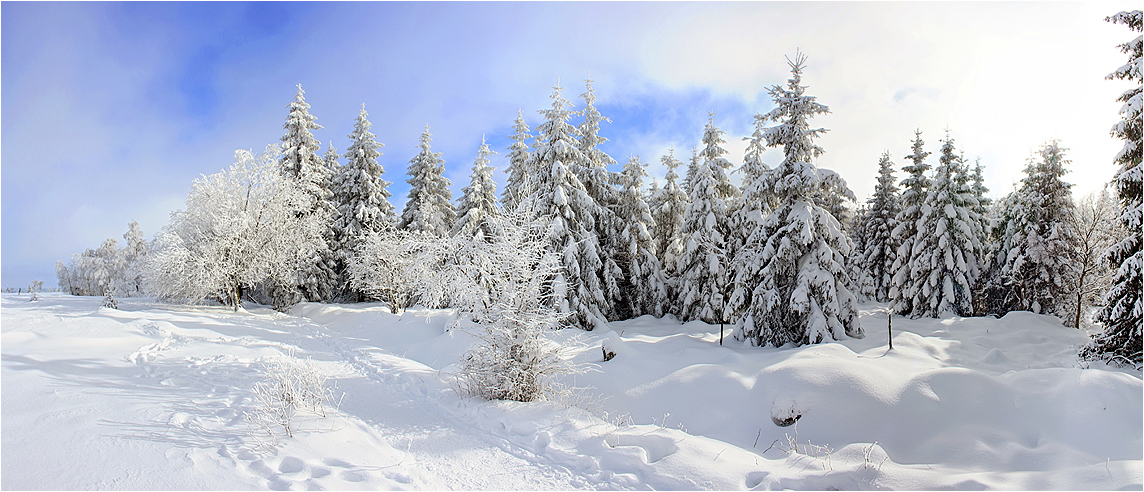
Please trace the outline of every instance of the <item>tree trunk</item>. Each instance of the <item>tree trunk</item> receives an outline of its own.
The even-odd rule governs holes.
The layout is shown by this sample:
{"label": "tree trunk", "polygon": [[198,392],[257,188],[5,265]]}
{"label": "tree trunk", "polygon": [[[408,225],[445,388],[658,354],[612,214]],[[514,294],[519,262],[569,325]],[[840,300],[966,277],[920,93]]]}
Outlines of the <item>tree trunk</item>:
{"label": "tree trunk", "polygon": [[243,292],[241,283],[235,283],[233,291],[232,299],[232,303],[234,312],[237,312],[241,302]]}

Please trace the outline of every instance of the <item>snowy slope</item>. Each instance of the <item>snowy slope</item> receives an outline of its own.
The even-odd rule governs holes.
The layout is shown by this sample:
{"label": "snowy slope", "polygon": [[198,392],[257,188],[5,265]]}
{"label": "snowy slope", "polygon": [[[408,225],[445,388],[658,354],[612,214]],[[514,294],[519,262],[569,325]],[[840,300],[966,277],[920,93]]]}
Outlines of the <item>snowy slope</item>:
{"label": "snowy slope", "polygon": [[[573,404],[490,402],[459,398],[449,383],[449,372],[474,338],[462,328],[450,330],[448,312],[414,309],[396,317],[379,305],[300,304],[289,316],[253,306],[237,313],[218,307],[171,306],[133,299],[120,300],[119,311],[99,307],[100,299],[44,294],[36,303],[21,295],[3,295],[0,382],[0,489],[711,489],[776,488],[1139,489],[1142,485],[1142,387],[1139,373],[1100,366],[1081,370],[1073,355],[1086,336],[1049,317],[1014,312],[1002,319],[894,320],[894,350],[887,353],[883,307],[867,304],[861,319],[868,338],[796,349],[758,349],[728,340],[718,346],[718,327],[644,317],[587,333],[570,329],[554,336],[579,339],[571,354],[589,370],[564,382],[581,390]],[[262,438],[242,416],[253,408],[251,389],[268,361],[281,357],[312,358],[327,374],[339,400],[326,416],[299,415],[294,438]],[[802,415],[794,426],[778,427],[773,420]],[[601,343],[618,355],[603,363]]]}

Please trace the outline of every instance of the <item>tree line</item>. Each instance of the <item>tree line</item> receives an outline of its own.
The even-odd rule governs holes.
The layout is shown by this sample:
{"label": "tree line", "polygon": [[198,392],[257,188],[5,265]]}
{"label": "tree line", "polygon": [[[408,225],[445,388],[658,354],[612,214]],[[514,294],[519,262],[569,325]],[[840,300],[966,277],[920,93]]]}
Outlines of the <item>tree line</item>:
{"label": "tree line", "polygon": [[[166,299],[213,300],[238,308],[245,299],[284,309],[298,302],[383,301],[396,312],[418,302],[429,307],[462,307],[472,318],[507,319],[527,310],[548,326],[594,327],[647,314],[730,325],[732,336],[758,346],[800,345],[863,335],[856,304],[867,299],[888,303],[895,313],[913,318],[1003,314],[1018,310],[1054,315],[1078,327],[1091,305],[1106,331],[1080,352],[1087,358],[1140,365],[1140,86],[1125,92],[1123,118],[1112,133],[1126,141],[1113,191],[1076,203],[1063,177],[1068,171],[1067,149],[1054,139],[1033,152],[1019,187],[995,203],[988,198],[980,162],[971,167],[947,129],[933,165],[919,129],[897,184],[890,152],[881,155],[874,195],[854,213],[846,204],[857,200],[842,177],[813,163],[826,150],[814,142],[828,129],[812,127],[811,119],[830,110],[807,92],[802,77],[808,59],[801,53],[789,61],[789,82],[768,88],[776,109],[757,116],[740,169],[732,170],[724,136],[711,115],[681,177],[674,148],[660,159],[668,170],[663,185],[645,186],[646,163],[634,155],[621,167],[604,150],[592,81],[587,80],[578,112],[557,85],[534,133],[518,112],[508,150],[507,184],[498,197],[484,141],[478,149],[469,184],[454,201],[428,126],[408,167],[409,196],[400,216],[390,203],[378,143],[363,104],[344,156],[330,145],[323,156],[313,130],[320,129],[299,85],[288,113],[281,142],[258,154],[238,150],[233,167],[195,181],[186,204],[152,243],[141,249],[134,238],[121,253],[113,240],[57,266],[61,288],[80,295],[149,293]],[[1120,47],[1133,59],[1109,78],[1140,81],[1140,37]],[[1140,32],[1140,10],[1109,18]],[[766,148],[782,149],[782,161],[770,168],[761,158]],[[532,252],[512,264],[498,263],[515,248]],[[743,175],[741,188],[729,178],[734,170]],[[525,302],[519,292],[528,292],[540,305]]]}

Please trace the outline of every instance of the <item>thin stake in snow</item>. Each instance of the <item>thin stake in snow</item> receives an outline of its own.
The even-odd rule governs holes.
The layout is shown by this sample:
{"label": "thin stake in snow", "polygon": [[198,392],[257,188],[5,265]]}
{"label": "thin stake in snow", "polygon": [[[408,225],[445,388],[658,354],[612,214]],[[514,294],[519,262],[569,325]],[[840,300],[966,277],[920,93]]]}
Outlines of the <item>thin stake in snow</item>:
{"label": "thin stake in snow", "polygon": [[892,339],[893,338],[892,331],[892,310],[887,308],[887,322],[888,338],[889,350],[893,350]]}

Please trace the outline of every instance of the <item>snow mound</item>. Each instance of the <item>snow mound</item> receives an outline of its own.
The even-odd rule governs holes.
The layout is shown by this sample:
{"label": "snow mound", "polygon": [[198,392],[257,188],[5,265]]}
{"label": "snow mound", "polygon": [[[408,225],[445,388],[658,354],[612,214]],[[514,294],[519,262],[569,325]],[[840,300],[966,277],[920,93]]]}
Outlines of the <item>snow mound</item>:
{"label": "snow mound", "polygon": [[[446,311],[414,308],[397,317],[380,305],[298,305],[288,316],[255,306],[237,312],[209,306],[169,306],[143,299],[123,299],[119,310],[99,310],[100,299],[44,294],[36,304],[10,295],[2,297],[2,488],[271,489],[1119,489],[1142,487],[1142,388],[1140,373],[1099,365],[1083,369],[1074,354],[1087,336],[1049,317],[1013,312],[1003,318],[894,319],[894,349],[887,350],[884,305],[861,306],[867,337],[793,349],[755,348],[719,335],[719,327],[647,316],[590,331],[569,330],[551,333],[555,340],[577,339],[569,355],[588,370],[561,381],[580,392],[545,403],[491,402],[459,397],[446,377],[475,338]],[[310,359],[328,376],[335,398],[322,415],[300,416],[293,439],[256,434],[244,417],[253,405],[251,389],[271,359]]]}

